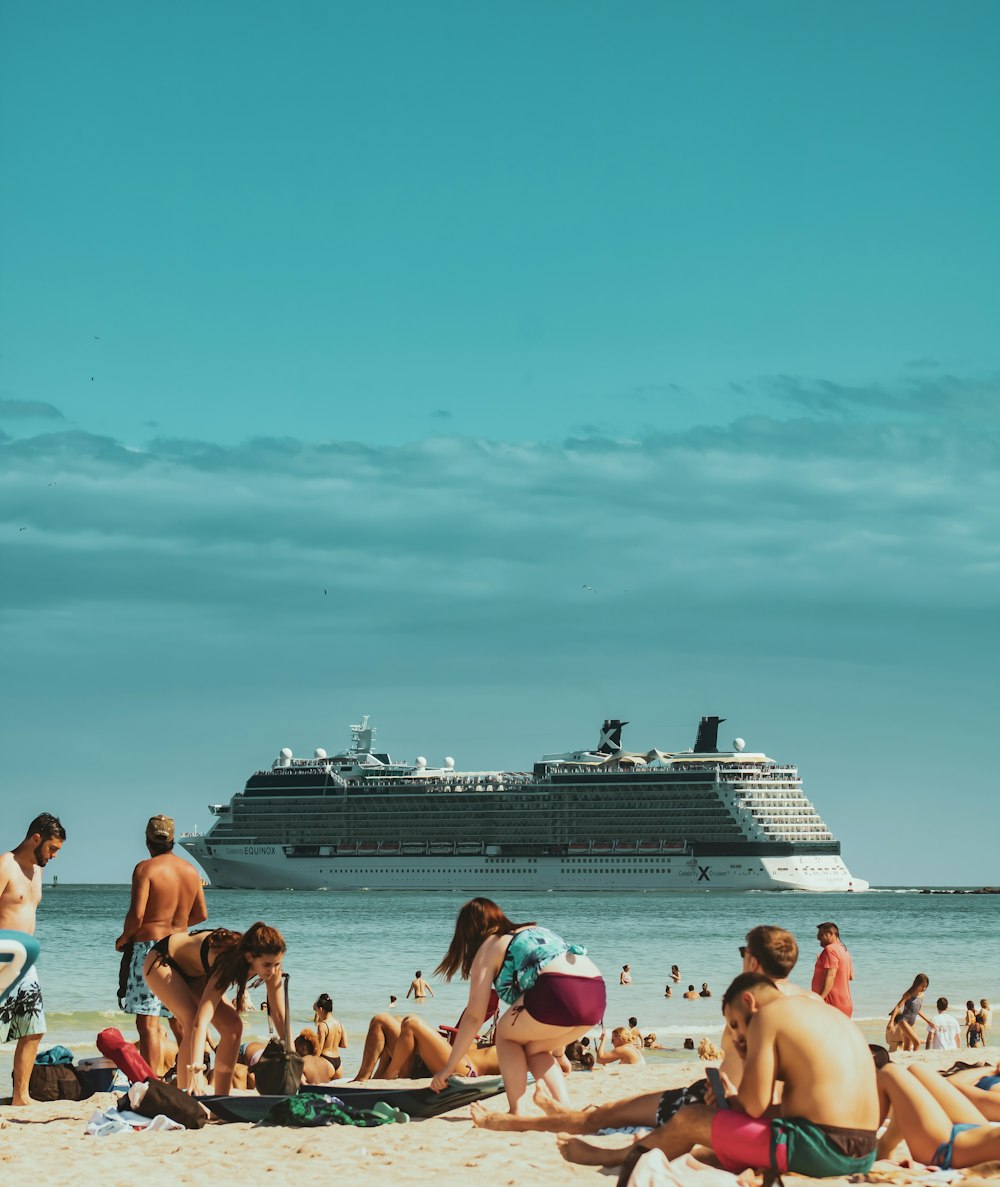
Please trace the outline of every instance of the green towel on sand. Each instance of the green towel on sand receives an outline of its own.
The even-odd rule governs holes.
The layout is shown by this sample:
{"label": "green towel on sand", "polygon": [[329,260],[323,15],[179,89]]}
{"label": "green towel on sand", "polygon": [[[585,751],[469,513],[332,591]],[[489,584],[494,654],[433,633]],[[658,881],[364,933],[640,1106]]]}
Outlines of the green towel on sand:
{"label": "green towel on sand", "polygon": [[334,1096],[324,1093],[301,1092],[277,1102],[257,1125],[274,1125],[298,1127],[313,1127],[333,1124],[370,1127],[392,1123],[405,1123],[410,1119],[407,1114],[383,1102],[378,1102],[369,1109],[353,1108]]}

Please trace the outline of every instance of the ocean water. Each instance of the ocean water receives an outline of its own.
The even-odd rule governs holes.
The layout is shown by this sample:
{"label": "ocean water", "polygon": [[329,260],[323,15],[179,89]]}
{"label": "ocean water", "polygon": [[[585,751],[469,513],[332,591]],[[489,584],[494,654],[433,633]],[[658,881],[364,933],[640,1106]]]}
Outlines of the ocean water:
{"label": "ocean water", "polygon": [[[761,922],[792,929],[802,948],[794,980],[808,986],[816,953],[815,925],[823,920],[836,920],[856,963],[855,1016],[873,1041],[881,1033],[887,1013],[919,970],[930,976],[929,1005],[942,993],[960,1017],[967,998],[1000,1000],[1000,895],[925,895],[911,890],[882,890],[861,894],[753,893],[530,893],[506,895],[502,905],[513,920],[542,922],[571,941],[585,944],[609,983],[607,1026],[621,1025],[632,1014],[669,1049],[655,1058],[683,1058],[683,1037],[718,1036],[721,1025],[719,998],[741,965],[737,949],[748,929]],[[311,1004],[321,992],[329,992],[351,1043],[344,1062],[349,1075],[357,1068],[368,1018],[397,994],[401,1013],[409,981],[418,968],[431,982],[437,997],[416,1007],[432,1023],[454,1023],[464,1006],[466,991],[461,981],[448,984],[430,975],[448,946],[463,895],[419,892],[262,892],[208,890],[209,923],[241,930],[259,918],[279,928],[287,940],[293,1023],[296,1030],[311,1022]],[[134,1038],[133,1021],[118,1012],[116,998],[119,958],[113,947],[129,903],[128,885],[47,885],[37,920],[42,954],[38,965],[49,1027],[42,1046],[63,1043],[82,1056],[95,1054],[95,1033],[112,1024]],[[715,997],[687,1003],[679,994],[691,982],[699,989],[707,981]],[[0,1048],[0,1095],[9,1084],[11,1044]],[[672,963],[679,965],[683,981],[670,1000],[662,995]],[[249,1014],[245,1032],[251,1037],[267,1033],[263,1015]],[[632,984],[622,988],[617,981],[623,963],[631,964]]]}

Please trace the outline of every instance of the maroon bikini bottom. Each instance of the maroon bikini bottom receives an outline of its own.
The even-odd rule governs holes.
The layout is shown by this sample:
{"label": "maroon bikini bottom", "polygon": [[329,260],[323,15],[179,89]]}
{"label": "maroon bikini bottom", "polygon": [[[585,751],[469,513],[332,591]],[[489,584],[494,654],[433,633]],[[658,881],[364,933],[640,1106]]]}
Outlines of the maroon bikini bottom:
{"label": "maroon bikini bottom", "polygon": [[606,1005],[606,987],[602,976],[587,977],[557,972],[541,974],[534,985],[524,996],[523,1006],[535,1020],[544,1024],[567,1027],[596,1025],[603,1017]]}

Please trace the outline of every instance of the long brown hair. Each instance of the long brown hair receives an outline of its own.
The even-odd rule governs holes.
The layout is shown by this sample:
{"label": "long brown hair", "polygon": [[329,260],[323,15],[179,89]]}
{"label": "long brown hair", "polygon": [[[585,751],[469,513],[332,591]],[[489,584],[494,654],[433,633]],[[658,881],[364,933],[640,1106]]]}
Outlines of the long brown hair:
{"label": "long brown hair", "polygon": [[457,917],[454,935],[445,956],[435,970],[435,974],[443,974],[448,982],[460,969],[462,979],[468,979],[475,956],[484,941],[490,936],[510,934],[521,928],[534,925],[534,923],[517,923],[510,920],[495,902],[487,898],[477,897],[464,904]]}
{"label": "long brown hair", "polygon": [[[212,978],[216,987],[226,989],[232,986],[236,987],[235,1005],[238,1012],[244,1008],[246,987],[251,974],[249,958],[265,955],[281,956],[286,950],[286,944],[280,932],[262,922],[255,922],[244,934],[222,928],[213,930],[209,938],[210,949],[217,953],[212,969]],[[258,978],[252,984],[260,984]]]}

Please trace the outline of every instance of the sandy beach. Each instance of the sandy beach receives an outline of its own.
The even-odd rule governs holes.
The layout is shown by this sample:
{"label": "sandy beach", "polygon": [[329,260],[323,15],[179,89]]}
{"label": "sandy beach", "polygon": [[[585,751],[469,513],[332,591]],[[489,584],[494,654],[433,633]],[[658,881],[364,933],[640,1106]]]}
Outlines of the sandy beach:
{"label": "sandy beach", "polygon": [[[123,1134],[100,1138],[85,1135],[85,1123],[94,1111],[115,1103],[112,1094],[102,1094],[81,1102],[53,1102],[24,1108],[0,1107],[0,1161],[5,1182],[28,1183],[41,1176],[48,1187],[80,1183],[131,1184],[141,1182],[150,1187],[224,1180],[301,1187],[334,1181],[342,1184],[369,1183],[375,1178],[400,1184],[464,1184],[478,1181],[496,1187],[541,1183],[573,1184],[614,1182],[614,1173],[570,1165],[560,1158],[553,1135],[496,1133],[472,1127],[466,1108],[433,1119],[369,1129],[334,1126],[319,1129],[255,1128],[247,1124],[212,1123],[199,1131]],[[694,1062],[572,1074],[569,1086],[575,1104],[596,1103],[687,1084],[702,1074],[704,1065]],[[1000,1060],[1000,1048],[993,1046],[985,1051],[925,1052],[895,1057],[900,1062],[918,1059],[936,1067],[949,1066],[956,1058]],[[502,1095],[487,1102],[488,1110],[504,1111],[506,1098]],[[617,1134],[600,1140],[614,1145],[628,1140]],[[895,1181],[913,1181],[913,1173],[900,1171]],[[997,1178],[1000,1168],[994,1166],[985,1172]],[[984,1176],[966,1172],[967,1181]]]}

